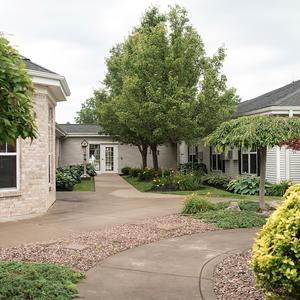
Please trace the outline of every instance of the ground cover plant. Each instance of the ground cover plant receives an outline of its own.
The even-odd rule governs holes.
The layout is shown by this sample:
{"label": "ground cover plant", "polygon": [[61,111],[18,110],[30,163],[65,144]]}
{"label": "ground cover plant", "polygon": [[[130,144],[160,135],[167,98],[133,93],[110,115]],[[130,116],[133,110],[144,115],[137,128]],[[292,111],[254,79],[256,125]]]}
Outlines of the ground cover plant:
{"label": "ground cover plant", "polygon": [[233,210],[229,209],[230,203],[228,202],[224,202],[214,203],[209,200],[209,198],[202,197],[196,194],[193,194],[185,200],[183,208],[181,213],[186,214],[193,215],[198,218],[205,222],[214,224],[218,227],[224,229],[240,228],[244,228],[259,227],[265,224],[266,221],[264,216],[256,213],[259,208],[259,203],[252,201],[240,201],[235,204],[239,207]]}
{"label": "ground cover plant", "polygon": [[300,226],[300,185],[298,184],[289,188],[284,196],[285,200],[277,207],[275,212],[270,217],[267,223],[261,231],[253,247],[252,264],[258,286],[264,290],[266,296],[272,299],[300,299],[300,244],[299,240]]}
{"label": "ground cover plant", "polygon": [[65,300],[74,299],[78,294],[75,284],[84,277],[83,273],[77,272],[68,267],[58,265],[41,263],[11,262],[13,261],[0,261],[0,299],[7,299],[46,300],[56,299]]}

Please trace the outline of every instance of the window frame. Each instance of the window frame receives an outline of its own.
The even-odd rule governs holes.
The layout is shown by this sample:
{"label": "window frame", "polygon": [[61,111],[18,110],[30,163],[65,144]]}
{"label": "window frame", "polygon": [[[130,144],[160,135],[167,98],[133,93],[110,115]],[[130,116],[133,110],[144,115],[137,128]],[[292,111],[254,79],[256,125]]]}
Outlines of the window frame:
{"label": "window frame", "polygon": [[49,105],[48,108],[48,153],[47,157],[48,163],[48,183],[50,188],[53,185],[55,181],[54,176],[54,172],[53,168],[55,165],[54,159],[55,155],[55,143],[53,146],[53,141],[55,141],[55,137],[54,135],[55,129],[53,128],[54,124],[54,117],[55,119],[54,112],[54,106]]}
{"label": "window frame", "polygon": [[[192,146],[188,146],[188,163],[198,163],[199,161],[198,155],[199,153],[198,149],[198,145],[190,145]],[[193,157],[193,159],[191,159],[189,158]]]}
{"label": "window frame", "polygon": [[[226,173],[225,168],[224,152],[220,153],[221,152],[216,152],[216,150],[212,147],[211,146],[211,151],[210,156],[211,154],[210,161],[210,167],[211,171],[215,172],[219,172]],[[216,168],[214,168],[214,156],[215,158],[215,164]]]}
{"label": "window frame", "polygon": [[[257,149],[255,148],[251,148],[253,149],[241,150],[240,160],[241,164],[240,171],[241,175],[258,175],[258,156]],[[255,167],[256,171],[255,173],[251,173],[251,155],[252,155],[255,154],[256,158],[256,163]],[[248,172],[243,172],[243,155],[247,155],[248,159]]]}
{"label": "window frame", "polygon": [[16,187],[8,188],[0,188],[0,193],[7,192],[15,192],[20,190],[20,153],[19,155],[20,150],[19,139],[17,139],[16,142],[16,152],[0,152],[0,156],[15,156],[16,158]]}

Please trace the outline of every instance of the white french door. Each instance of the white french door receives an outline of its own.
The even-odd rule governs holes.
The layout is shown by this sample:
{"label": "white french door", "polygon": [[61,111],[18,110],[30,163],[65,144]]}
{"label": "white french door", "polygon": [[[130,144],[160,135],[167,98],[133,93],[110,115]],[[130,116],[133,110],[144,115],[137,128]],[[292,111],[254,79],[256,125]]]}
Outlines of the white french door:
{"label": "white french door", "polygon": [[100,148],[101,150],[101,173],[118,173],[118,145],[105,145],[101,144]]}

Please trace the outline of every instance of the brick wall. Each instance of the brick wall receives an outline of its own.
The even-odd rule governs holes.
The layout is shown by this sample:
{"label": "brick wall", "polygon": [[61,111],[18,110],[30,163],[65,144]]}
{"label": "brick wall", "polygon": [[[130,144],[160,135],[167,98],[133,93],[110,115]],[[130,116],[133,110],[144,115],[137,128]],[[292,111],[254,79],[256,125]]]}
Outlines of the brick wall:
{"label": "brick wall", "polygon": [[[18,216],[23,216],[43,213],[50,207],[55,200],[55,159],[54,155],[55,143],[55,112],[53,116],[52,127],[52,135],[49,139],[48,132],[48,125],[49,105],[52,105],[46,93],[40,93],[36,92],[34,96],[34,109],[36,113],[36,119],[38,131],[38,138],[32,141],[28,140],[19,140],[19,149],[18,153],[19,163],[19,187],[18,191],[0,191],[0,219],[4,220]],[[51,183],[49,183],[48,156],[49,142],[51,142],[53,151],[52,160],[52,174]]]}

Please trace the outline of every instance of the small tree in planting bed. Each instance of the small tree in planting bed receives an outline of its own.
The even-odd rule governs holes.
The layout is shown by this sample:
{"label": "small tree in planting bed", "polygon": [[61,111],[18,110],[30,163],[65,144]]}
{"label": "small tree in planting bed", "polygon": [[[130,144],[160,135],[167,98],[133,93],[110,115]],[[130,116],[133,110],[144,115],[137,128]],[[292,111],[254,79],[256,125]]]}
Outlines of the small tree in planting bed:
{"label": "small tree in planting bed", "polygon": [[264,197],[265,193],[266,171],[266,163],[267,149],[272,147],[281,145],[282,141],[289,142],[299,138],[300,134],[300,119],[298,118],[275,117],[271,116],[247,116],[225,122],[205,139],[205,143],[216,147],[217,150],[224,151],[226,147],[236,147],[244,149],[255,147],[257,150],[260,157],[260,184],[259,193],[260,209],[261,211],[265,210],[265,202]]}

